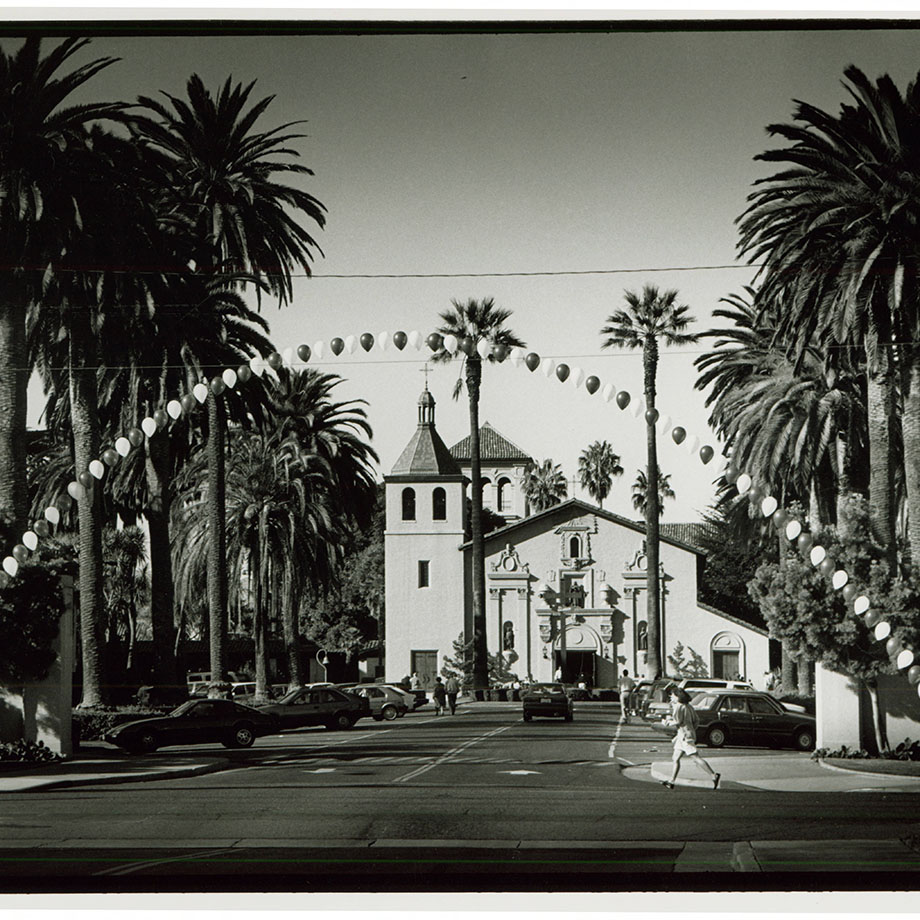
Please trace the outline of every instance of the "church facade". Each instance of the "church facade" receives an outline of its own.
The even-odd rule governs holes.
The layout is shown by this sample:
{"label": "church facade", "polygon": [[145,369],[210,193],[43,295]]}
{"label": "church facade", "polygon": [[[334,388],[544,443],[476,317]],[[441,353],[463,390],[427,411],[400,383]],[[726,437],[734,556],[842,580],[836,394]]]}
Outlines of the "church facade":
{"label": "church facade", "polygon": [[[508,522],[485,536],[487,642],[491,656],[501,651],[509,670],[522,679],[550,681],[558,670],[567,683],[583,678],[596,687],[613,687],[624,668],[637,677],[646,674],[647,632],[646,612],[647,589],[644,525],[572,498],[537,514],[528,514],[521,484],[529,457],[485,423],[481,430],[484,503]],[[449,450],[435,431],[435,401],[426,388],[419,401],[417,430],[385,481],[386,679],[394,682],[415,671],[427,686],[455,651],[455,643],[472,634],[472,604],[469,590],[472,546],[466,541],[469,447],[467,438]],[[767,631],[699,602],[696,583],[703,554],[690,544],[661,537],[661,632],[665,671],[676,673],[669,657],[686,665],[692,662],[709,677],[745,677],[761,688],[770,665]]]}

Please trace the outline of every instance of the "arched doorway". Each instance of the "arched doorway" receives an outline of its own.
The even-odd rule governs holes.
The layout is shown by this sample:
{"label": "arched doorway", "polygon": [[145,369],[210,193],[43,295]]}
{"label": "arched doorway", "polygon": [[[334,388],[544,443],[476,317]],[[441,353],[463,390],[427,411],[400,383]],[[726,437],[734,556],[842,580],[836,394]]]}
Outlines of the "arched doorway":
{"label": "arched doorway", "polygon": [[561,669],[561,682],[571,684],[576,684],[583,679],[589,687],[597,686],[598,657],[602,650],[601,638],[594,629],[583,624],[575,623],[566,626],[557,636],[553,645],[553,674]]}
{"label": "arched doorway", "polygon": [[722,632],[714,637],[711,644],[711,677],[729,680],[744,677],[746,673],[745,650],[743,641],[734,632]]}

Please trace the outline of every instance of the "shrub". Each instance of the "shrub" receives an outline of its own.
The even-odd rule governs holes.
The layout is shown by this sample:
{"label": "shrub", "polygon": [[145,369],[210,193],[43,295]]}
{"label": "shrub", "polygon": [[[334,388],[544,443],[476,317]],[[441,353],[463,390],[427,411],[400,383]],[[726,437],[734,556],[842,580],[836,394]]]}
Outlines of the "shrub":
{"label": "shrub", "polygon": [[831,758],[850,759],[879,759],[905,761],[920,761],[920,741],[912,741],[908,738],[892,749],[886,750],[877,755],[873,755],[863,749],[849,749],[844,745],[837,749],[822,748],[814,751],[811,759]]}
{"label": "shrub", "polygon": [[188,685],[178,686],[143,686],[138,689],[135,698],[137,705],[143,708],[151,709],[164,708],[172,709],[189,699]]}
{"label": "shrub", "polygon": [[816,760],[824,758],[859,759],[868,759],[873,756],[863,749],[849,749],[845,744],[838,749],[824,748],[817,749],[811,754],[811,759]]}
{"label": "shrub", "polygon": [[145,718],[160,716],[163,712],[144,707],[122,707],[118,709],[74,709],[72,715],[73,719],[72,726],[73,744],[76,749],[82,741],[101,740],[104,734],[117,725],[127,722]]}
{"label": "shrub", "polygon": [[12,742],[0,742],[0,762],[14,762],[35,763],[54,762],[61,761],[64,757],[45,746],[43,742],[20,739]]}

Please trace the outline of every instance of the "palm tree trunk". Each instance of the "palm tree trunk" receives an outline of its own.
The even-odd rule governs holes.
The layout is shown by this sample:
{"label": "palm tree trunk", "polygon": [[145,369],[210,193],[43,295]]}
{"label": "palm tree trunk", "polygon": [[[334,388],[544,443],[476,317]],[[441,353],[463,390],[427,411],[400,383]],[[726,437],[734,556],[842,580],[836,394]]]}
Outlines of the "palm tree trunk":
{"label": "palm tree trunk", "polygon": [[4,369],[0,377],[0,519],[6,518],[11,525],[16,538],[28,527],[28,496],[26,480],[26,453],[27,389],[29,374],[25,336],[25,304],[20,303],[10,285],[3,285],[0,290],[0,365]]}
{"label": "palm tree trunk", "polygon": [[154,681],[163,686],[175,684],[177,679],[176,669],[174,623],[174,591],[171,560],[170,527],[169,523],[171,502],[170,481],[171,451],[167,433],[161,430],[148,440],[145,467],[149,498],[149,505],[146,511],[149,533],[151,577],[151,613],[154,659]]}
{"label": "palm tree trunk", "polygon": [[[78,503],[80,614],[82,654],[82,696],[79,707],[87,708],[106,704],[108,695],[104,671],[104,618],[101,509],[101,488],[93,487]],[[71,328],[69,346],[69,375],[71,414],[74,444],[75,468],[77,474],[87,469],[89,464],[99,454],[99,439],[96,370],[98,363],[94,348],[80,349],[76,343],[82,337],[77,328]],[[87,332],[86,342],[96,341]]]}
{"label": "palm tree trunk", "polygon": [[480,358],[475,354],[467,358],[466,379],[469,400],[471,468],[471,539],[472,545],[471,588],[473,641],[473,690],[485,689],[489,686],[488,667],[488,648],[486,630],[484,553],[482,523],[481,468],[478,409],[482,368]]}
{"label": "palm tree trunk", "polygon": [[225,470],[223,414],[220,398],[210,392],[207,400],[209,429],[207,447],[208,475],[207,506],[209,543],[207,580],[208,594],[210,665],[212,683],[223,682],[226,675],[227,593],[225,509]]}
{"label": "palm tree trunk", "polygon": [[784,694],[791,693],[796,686],[795,663],[795,657],[789,652],[787,642],[781,639],[781,685]]}
{"label": "palm tree trunk", "polygon": [[904,456],[905,481],[908,509],[908,536],[911,567],[915,573],[920,571],[920,349],[905,347],[903,351],[906,381],[903,398],[902,429]]}
{"label": "palm tree trunk", "polygon": [[894,387],[890,349],[886,346],[877,349],[877,360],[873,362],[872,355],[867,354],[867,412],[869,463],[869,513],[874,536],[885,551],[885,556],[890,572],[895,572],[897,565],[897,549],[894,507],[895,485],[895,471],[891,451],[892,427],[895,422]]}
{"label": "palm tree trunk", "polygon": [[[647,661],[649,678],[656,679],[660,677],[662,659],[660,613],[660,571],[659,567],[660,549],[660,504],[658,488],[659,477],[655,423],[647,421],[647,489],[646,516],[647,601],[647,634],[648,646]],[[657,342],[653,335],[646,338],[644,352],[645,398],[648,410],[655,409],[657,361]]]}
{"label": "palm tree trunk", "polygon": [[811,661],[806,655],[800,655],[797,660],[798,678],[798,693],[802,696],[811,696],[813,692],[811,674]]}
{"label": "palm tree trunk", "polygon": [[256,701],[263,702],[267,700],[267,614],[266,607],[268,590],[273,568],[270,556],[263,554],[259,534],[253,540],[250,556],[250,562],[257,574],[253,621],[254,675],[256,685],[255,694]]}
{"label": "palm tree trunk", "polygon": [[870,698],[874,733],[878,752],[880,753],[889,749],[889,745],[887,737],[882,724],[880,703],[879,699],[878,686],[876,680],[865,681],[865,685]]}
{"label": "palm tree trunk", "polygon": [[284,642],[288,667],[289,687],[291,689],[303,686],[303,672],[301,660],[297,618],[298,620],[299,598],[296,603],[292,589],[289,567],[285,565],[284,588],[281,599],[281,614]]}

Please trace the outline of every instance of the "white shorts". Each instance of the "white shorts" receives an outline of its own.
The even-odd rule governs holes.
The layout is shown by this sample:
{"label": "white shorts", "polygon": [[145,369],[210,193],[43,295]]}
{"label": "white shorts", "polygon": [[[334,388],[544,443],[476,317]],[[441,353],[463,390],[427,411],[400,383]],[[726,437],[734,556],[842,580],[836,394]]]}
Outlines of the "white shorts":
{"label": "white shorts", "polygon": [[676,761],[683,755],[692,755],[698,753],[698,749],[695,743],[695,740],[691,739],[682,732],[678,732],[674,739],[673,760]]}

